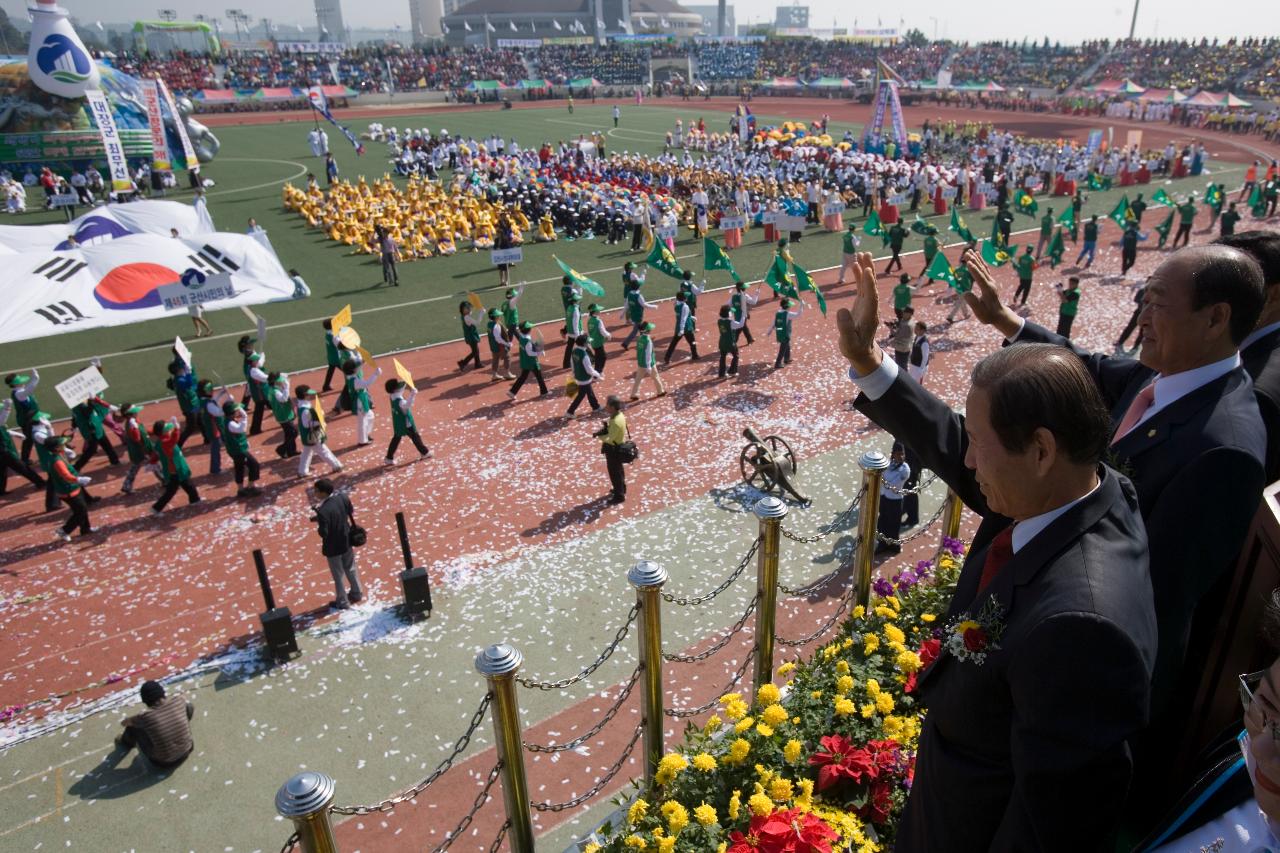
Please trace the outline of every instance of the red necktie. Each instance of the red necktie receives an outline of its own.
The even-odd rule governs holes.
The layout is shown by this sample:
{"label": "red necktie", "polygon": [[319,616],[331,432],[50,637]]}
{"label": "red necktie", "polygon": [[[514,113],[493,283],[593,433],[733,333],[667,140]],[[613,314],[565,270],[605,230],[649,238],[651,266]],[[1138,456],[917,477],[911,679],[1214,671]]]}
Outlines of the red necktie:
{"label": "red necktie", "polygon": [[1111,445],[1115,444],[1134,428],[1142,417],[1148,410],[1154,402],[1155,388],[1153,383],[1142,389],[1135,397],[1126,411],[1111,441]]}
{"label": "red necktie", "polygon": [[1013,556],[1014,552],[1012,545],[1013,524],[998,533],[987,548],[977,593],[981,593]]}

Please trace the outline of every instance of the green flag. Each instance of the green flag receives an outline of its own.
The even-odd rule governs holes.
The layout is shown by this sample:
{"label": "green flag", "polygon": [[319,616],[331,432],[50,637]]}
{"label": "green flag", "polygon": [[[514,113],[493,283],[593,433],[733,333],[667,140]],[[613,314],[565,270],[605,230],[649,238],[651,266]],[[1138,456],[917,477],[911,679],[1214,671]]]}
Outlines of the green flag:
{"label": "green flag", "polygon": [[1020,189],[1015,192],[1014,199],[1015,205],[1019,212],[1030,216],[1034,216],[1038,209],[1038,205],[1033,196],[1027,189]]}
{"label": "green flag", "polygon": [[1076,226],[1075,214],[1073,206],[1068,205],[1061,215],[1056,219],[1057,223],[1065,228],[1074,230]]}
{"label": "green flag", "polygon": [[993,221],[990,242],[998,246],[1002,246],[1005,242],[1003,234],[999,226],[999,215]]}
{"label": "green flag", "polygon": [[728,271],[735,282],[742,280],[736,272],[727,253],[710,237],[704,239],[704,270],[709,271],[719,269]]}
{"label": "green flag", "polygon": [[964,294],[972,289],[972,277],[967,268],[963,266],[955,269],[955,281],[949,286],[959,294]]}
{"label": "green flag", "polygon": [[1092,190],[1108,190],[1112,187],[1112,182],[1110,178],[1106,178],[1095,172],[1091,172],[1088,177],[1088,187]]}
{"label": "green flag", "polygon": [[1108,218],[1112,219],[1118,226],[1122,228],[1126,227],[1127,222],[1131,215],[1129,202],[1125,194],[1120,200],[1112,211],[1108,214]]}
{"label": "green flag", "polygon": [[765,283],[782,296],[799,297],[787,273],[786,261],[779,255],[775,254],[773,261],[764,278]]}
{"label": "green flag", "polygon": [[827,315],[827,305],[824,297],[820,290],[807,272],[798,265],[793,263],[792,268],[799,291],[811,291],[814,293],[816,302],[824,317]]}
{"label": "green flag", "polygon": [[1223,192],[1220,186],[1216,184],[1210,183],[1207,189],[1203,204],[1211,208],[1218,208],[1222,206],[1224,197]]}
{"label": "green flag", "polygon": [[1000,267],[1010,262],[1016,251],[1016,247],[1003,247],[990,240],[984,240],[981,247],[981,256],[988,265],[995,267]]}
{"label": "green flag", "polygon": [[677,280],[683,280],[683,271],[671,251],[660,241],[655,241],[653,249],[644,262],[649,266]]}
{"label": "green flag", "polygon": [[968,243],[973,243],[977,241],[970,230],[969,230],[965,221],[959,214],[957,208],[952,207],[951,218],[949,229],[957,234],[958,237]]}
{"label": "green flag", "polygon": [[1171,209],[1166,218],[1163,222],[1155,226],[1155,230],[1160,236],[1158,243],[1158,247],[1163,247],[1167,239],[1172,227],[1176,211]]}
{"label": "green flag", "polygon": [[1176,205],[1163,188],[1160,188],[1155,191],[1151,198],[1151,203],[1169,207],[1176,207]]}
{"label": "green flag", "polygon": [[927,235],[931,233],[936,233],[936,228],[921,218],[917,212],[914,222],[910,226],[910,230],[915,233],[922,235]]}
{"label": "green flag", "polygon": [[944,253],[939,252],[935,257],[925,272],[927,277],[933,279],[945,282],[950,286],[954,287],[956,283],[956,278],[955,271],[945,257]]}
{"label": "green flag", "polygon": [[872,210],[862,229],[863,233],[868,236],[883,236],[885,230],[877,211]]}
{"label": "green flag", "polygon": [[1049,245],[1048,250],[1051,268],[1055,268],[1060,263],[1065,252],[1065,247],[1062,231],[1060,227],[1055,233]]}
{"label": "green flag", "polygon": [[584,291],[598,297],[602,297],[606,294],[604,288],[597,282],[582,275],[559,259],[553,255],[553,258],[565,274],[579,287]]}
{"label": "green flag", "polygon": [[1265,197],[1260,184],[1255,183],[1247,203],[1250,206],[1252,215],[1256,218],[1261,218],[1265,215],[1266,209]]}

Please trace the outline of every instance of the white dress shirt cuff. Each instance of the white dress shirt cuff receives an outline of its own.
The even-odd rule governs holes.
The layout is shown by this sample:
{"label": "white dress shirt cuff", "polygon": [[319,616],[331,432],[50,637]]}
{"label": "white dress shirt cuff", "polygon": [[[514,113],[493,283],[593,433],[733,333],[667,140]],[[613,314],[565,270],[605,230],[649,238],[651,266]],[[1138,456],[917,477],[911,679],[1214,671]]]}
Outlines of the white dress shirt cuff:
{"label": "white dress shirt cuff", "polygon": [[1019,326],[1017,331],[1013,335],[1006,337],[1006,342],[1010,344],[1016,343],[1020,337],[1026,325],[1026,318],[1022,317],[1019,317]]}
{"label": "white dress shirt cuff", "polygon": [[899,369],[897,363],[889,357],[883,357],[880,365],[877,369],[865,376],[859,376],[851,366],[849,373],[849,377],[865,396],[872,401],[877,400],[887,392],[899,375]]}

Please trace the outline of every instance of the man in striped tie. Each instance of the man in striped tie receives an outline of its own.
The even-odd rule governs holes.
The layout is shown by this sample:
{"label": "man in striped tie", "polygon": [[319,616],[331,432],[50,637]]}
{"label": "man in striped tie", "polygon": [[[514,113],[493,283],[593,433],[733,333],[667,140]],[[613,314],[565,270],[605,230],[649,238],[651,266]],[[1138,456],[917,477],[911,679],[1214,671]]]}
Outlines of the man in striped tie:
{"label": "man in striped tie", "polygon": [[877,346],[879,310],[872,257],[864,252],[859,255],[858,294],[852,308],[839,311],[840,346],[859,391],[855,408],[905,443],[982,519],[942,626],[938,658],[919,675],[915,691],[930,711],[923,725],[912,788],[894,841],[897,853],[1099,849],[1118,826],[1132,771],[1128,740],[1146,724],[1157,639],[1146,541],[1131,483],[1101,462],[1111,430],[1106,404],[1081,361],[1057,346],[1031,345],[998,349],[975,366],[963,417],[918,384]]}

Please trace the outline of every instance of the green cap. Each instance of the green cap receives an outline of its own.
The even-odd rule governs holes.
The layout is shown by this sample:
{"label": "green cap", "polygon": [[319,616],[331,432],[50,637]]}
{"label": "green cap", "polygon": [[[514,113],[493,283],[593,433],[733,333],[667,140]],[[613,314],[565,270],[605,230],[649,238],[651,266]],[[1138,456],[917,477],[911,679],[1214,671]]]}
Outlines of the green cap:
{"label": "green cap", "polygon": [[26,374],[19,374],[10,378],[9,383],[12,386],[24,385],[30,381],[30,376]]}
{"label": "green cap", "polygon": [[643,331],[653,331],[656,327],[653,322],[645,322],[642,326]]}

